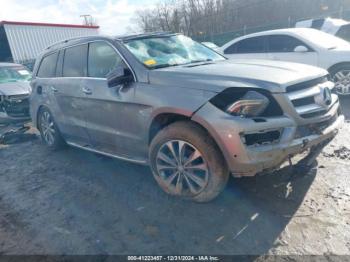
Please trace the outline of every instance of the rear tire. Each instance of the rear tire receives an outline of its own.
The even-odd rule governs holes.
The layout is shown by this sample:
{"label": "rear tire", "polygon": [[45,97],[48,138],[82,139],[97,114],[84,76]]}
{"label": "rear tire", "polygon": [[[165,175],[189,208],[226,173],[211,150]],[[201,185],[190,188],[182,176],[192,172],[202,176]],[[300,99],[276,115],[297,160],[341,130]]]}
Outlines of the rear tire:
{"label": "rear tire", "polygon": [[188,121],[189,122],[177,122],[166,127],[158,133],[152,141],[150,147],[150,159],[151,167],[154,177],[162,189],[169,194],[199,202],[206,202],[210,201],[216,197],[222,192],[226,185],[229,177],[228,169],[220,150],[212,138],[201,128],[197,125]]}
{"label": "rear tire", "polygon": [[52,115],[52,114],[48,108],[44,107],[39,111],[38,118],[38,128],[40,132],[42,140],[51,150],[58,150],[65,146],[65,142],[62,136],[61,135]]}

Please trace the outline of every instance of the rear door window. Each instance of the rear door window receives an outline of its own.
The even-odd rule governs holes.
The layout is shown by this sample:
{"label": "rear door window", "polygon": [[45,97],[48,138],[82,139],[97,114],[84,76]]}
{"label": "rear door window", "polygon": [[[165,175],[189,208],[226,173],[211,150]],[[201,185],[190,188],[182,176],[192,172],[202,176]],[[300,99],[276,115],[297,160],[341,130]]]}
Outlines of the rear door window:
{"label": "rear door window", "polygon": [[105,78],[113,70],[118,66],[124,65],[123,61],[117,52],[108,44],[104,42],[89,43],[88,67],[88,77]]}
{"label": "rear door window", "polygon": [[41,62],[37,75],[38,77],[43,78],[48,78],[55,77],[56,73],[56,68],[58,53],[57,52],[44,57]]}
{"label": "rear door window", "polygon": [[88,44],[83,44],[85,45],[81,45],[68,48],[65,51],[63,66],[63,77],[83,77],[87,76],[87,58]]}
{"label": "rear door window", "polygon": [[268,38],[268,46],[269,52],[274,53],[279,53],[294,52],[295,48],[299,46],[303,46],[307,47],[310,52],[310,48],[304,43],[298,39],[294,37],[285,35],[270,35]]}
{"label": "rear door window", "polygon": [[254,37],[242,40],[232,45],[226,49],[225,49],[224,53],[227,54],[232,54],[237,53],[235,54],[255,53],[264,53],[266,50],[265,45],[266,47],[266,37],[264,36],[260,36],[258,37]]}

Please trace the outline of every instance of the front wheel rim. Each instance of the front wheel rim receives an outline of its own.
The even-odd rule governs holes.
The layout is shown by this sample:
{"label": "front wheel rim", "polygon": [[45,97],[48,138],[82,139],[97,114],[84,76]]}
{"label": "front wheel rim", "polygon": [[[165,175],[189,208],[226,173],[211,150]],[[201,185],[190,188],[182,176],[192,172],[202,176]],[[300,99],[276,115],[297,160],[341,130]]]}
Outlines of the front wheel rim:
{"label": "front wheel rim", "polygon": [[338,71],[334,76],[333,79],[335,83],[335,90],[336,90],[338,94],[349,94],[350,86],[350,69],[346,69]]}
{"label": "front wheel rim", "polygon": [[53,145],[55,141],[55,132],[54,123],[52,118],[49,112],[45,111],[44,111],[42,115],[41,114],[40,125],[43,138],[48,145]]}
{"label": "front wheel rim", "polygon": [[189,143],[181,140],[172,140],[163,144],[157,152],[156,160],[157,176],[161,184],[164,185],[171,194],[185,196],[195,196],[202,192],[208,184],[209,175],[209,171],[207,163],[200,151],[196,147]]}

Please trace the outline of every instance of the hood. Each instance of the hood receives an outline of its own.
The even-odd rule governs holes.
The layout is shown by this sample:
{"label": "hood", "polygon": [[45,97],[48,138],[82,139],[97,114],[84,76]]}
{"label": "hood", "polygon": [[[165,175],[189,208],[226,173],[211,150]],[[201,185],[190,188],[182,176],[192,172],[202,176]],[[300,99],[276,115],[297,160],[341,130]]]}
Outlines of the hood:
{"label": "hood", "polygon": [[318,78],[327,75],[327,71],[319,68],[302,64],[283,62],[278,62],[266,60],[228,60],[220,62],[196,64],[151,70],[149,74],[149,80],[151,84],[168,85],[175,85],[181,87],[198,89],[216,92],[220,92],[229,87],[238,87],[261,88],[266,89],[272,92],[285,92],[286,87],[302,82]]}
{"label": "hood", "polygon": [[350,56],[350,45],[348,46],[337,46],[333,48],[327,50],[333,55],[344,56],[345,56],[344,61],[348,61],[347,58],[348,57]]}
{"label": "hood", "polygon": [[30,84],[29,82],[9,82],[7,83],[0,83],[0,95],[10,96],[15,95],[20,95],[27,94],[29,95],[31,89]]}

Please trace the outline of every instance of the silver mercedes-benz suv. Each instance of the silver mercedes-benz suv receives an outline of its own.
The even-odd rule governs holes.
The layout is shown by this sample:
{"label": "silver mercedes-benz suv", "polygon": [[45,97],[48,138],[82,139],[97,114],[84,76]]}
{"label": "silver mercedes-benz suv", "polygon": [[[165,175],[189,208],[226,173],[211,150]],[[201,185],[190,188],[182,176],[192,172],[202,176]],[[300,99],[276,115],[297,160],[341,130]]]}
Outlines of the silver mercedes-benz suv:
{"label": "silver mercedes-benz suv", "polygon": [[332,91],[334,84],[330,82],[326,71],[318,68],[299,64],[253,60],[231,61],[212,50],[180,34],[158,33],[114,38],[96,36],[66,40],[47,48],[37,60],[33,73],[31,103],[31,116],[45,143],[54,150],[65,144],[125,160],[150,165],[156,180],[166,193],[202,202],[211,200],[221,192],[226,184],[230,173],[236,177],[249,176],[276,169],[290,157],[306,151],[310,152],[304,163],[309,163],[336,134],[344,119],[340,112],[338,97]]}

